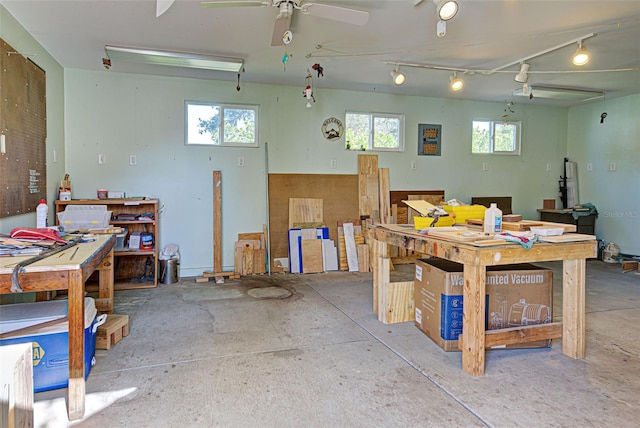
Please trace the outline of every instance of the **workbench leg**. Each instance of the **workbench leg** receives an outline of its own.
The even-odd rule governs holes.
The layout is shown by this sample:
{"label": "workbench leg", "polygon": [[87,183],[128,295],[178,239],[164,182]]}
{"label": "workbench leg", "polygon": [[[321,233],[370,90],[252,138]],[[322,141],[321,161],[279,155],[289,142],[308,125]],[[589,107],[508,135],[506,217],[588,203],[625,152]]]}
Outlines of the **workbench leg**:
{"label": "workbench leg", "polygon": [[486,272],[486,267],[478,264],[464,264],[464,271],[463,304],[463,338],[462,361],[463,370],[473,376],[480,376],[484,374],[485,358],[485,295],[486,286],[485,282]]}
{"label": "workbench leg", "polygon": [[389,283],[389,264],[383,265],[382,259],[387,258],[387,245],[385,242],[373,239],[373,263],[372,267],[373,271],[373,310],[374,314],[378,314],[379,309],[378,302],[380,290],[383,289],[385,282]]}
{"label": "workbench leg", "polygon": [[586,263],[585,259],[571,259],[563,261],[563,353],[575,359],[580,359],[585,357],[586,341],[585,302]]}
{"label": "workbench leg", "polygon": [[106,256],[97,269],[99,272],[99,298],[109,300],[109,309],[103,312],[105,312],[112,315],[114,308],[114,251],[112,249],[107,256]]}
{"label": "workbench leg", "polygon": [[85,347],[84,338],[84,284],[81,270],[73,270],[69,272],[68,297],[68,314],[69,322],[68,344],[69,348],[68,352],[69,356],[69,382],[67,394],[68,417],[70,421],[80,419],[84,416],[85,406],[85,382],[84,351]]}

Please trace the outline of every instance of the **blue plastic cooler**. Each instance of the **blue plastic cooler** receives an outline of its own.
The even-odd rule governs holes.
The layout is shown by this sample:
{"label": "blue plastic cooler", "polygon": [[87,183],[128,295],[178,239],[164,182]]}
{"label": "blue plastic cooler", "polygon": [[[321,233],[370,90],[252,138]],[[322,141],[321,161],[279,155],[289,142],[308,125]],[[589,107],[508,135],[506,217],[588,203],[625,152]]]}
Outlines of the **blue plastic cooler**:
{"label": "blue plastic cooler", "polygon": [[[39,329],[27,335],[21,335],[0,340],[0,345],[7,345],[32,342],[33,360],[34,392],[38,392],[67,387],[69,370],[68,365],[68,320],[59,324]],[[67,300],[55,300],[53,301],[5,305],[0,306],[0,333],[4,334],[24,328],[67,317],[68,311]],[[85,298],[85,328],[84,332],[85,350],[84,354],[85,378],[87,377],[95,361],[96,334],[98,326],[105,322],[106,314],[96,318],[97,313],[94,298]]]}

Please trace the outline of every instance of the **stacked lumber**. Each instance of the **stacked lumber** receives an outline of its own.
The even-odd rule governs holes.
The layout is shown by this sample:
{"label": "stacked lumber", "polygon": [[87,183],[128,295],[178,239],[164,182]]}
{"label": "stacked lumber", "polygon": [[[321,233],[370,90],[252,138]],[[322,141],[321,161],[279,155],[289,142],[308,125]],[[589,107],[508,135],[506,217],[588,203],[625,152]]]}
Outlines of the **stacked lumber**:
{"label": "stacked lumber", "polygon": [[234,256],[234,260],[235,272],[242,276],[257,274],[262,274],[266,273],[266,244],[267,240],[265,230],[267,226],[263,226],[263,232],[243,233],[239,233],[237,242],[235,243]]}
{"label": "stacked lumber", "polygon": [[338,268],[342,271],[355,271],[370,272],[369,253],[369,249],[362,231],[362,224],[361,220],[341,220],[338,224]]}

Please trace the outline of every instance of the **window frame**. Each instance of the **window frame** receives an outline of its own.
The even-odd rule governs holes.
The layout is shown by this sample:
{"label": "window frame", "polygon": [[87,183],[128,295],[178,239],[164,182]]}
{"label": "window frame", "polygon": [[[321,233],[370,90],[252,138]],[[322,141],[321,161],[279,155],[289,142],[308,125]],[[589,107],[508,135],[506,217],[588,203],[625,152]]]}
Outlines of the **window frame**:
{"label": "window frame", "polygon": [[[473,119],[471,129],[472,133],[471,144],[471,153],[474,155],[496,155],[519,156],[521,153],[522,141],[521,143],[522,126],[522,122],[520,121],[499,120],[485,119]],[[511,124],[516,126],[515,145],[515,149],[507,151],[499,150],[495,150],[495,127],[498,125],[504,125],[507,124]],[[489,148],[489,152],[473,152],[473,140],[474,124],[477,122],[482,122],[490,124]]]}
{"label": "window frame", "polygon": [[[347,142],[346,137],[348,130],[348,124],[347,115],[365,115],[370,117],[370,127],[368,133],[369,136],[366,151],[387,152],[404,152],[405,144],[405,115],[397,113],[365,112],[361,111],[345,111],[345,150],[361,150],[361,148],[353,148],[347,149],[346,146]],[[377,118],[396,119],[398,120],[398,126],[399,130],[398,134],[398,147],[394,148],[378,147],[374,145],[375,121]]]}
{"label": "window frame", "polygon": [[[185,100],[184,109],[184,142],[185,146],[229,147],[248,147],[255,148],[259,147],[259,105],[249,104],[239,104],[223,103],[211,101]],[[199,142],[189,143],[189,107],[193,105],[198,106],[205,106],[216,107],[220,109],[219,138],[220,144],[210,143],[203,143]],[[224,117],[225,110],[232,110],[234,109],[250,110],[254,112],[254,139],[253,143],[245,143],[229,141],[225,141],[225,134],[224,129],[225,115]]]}

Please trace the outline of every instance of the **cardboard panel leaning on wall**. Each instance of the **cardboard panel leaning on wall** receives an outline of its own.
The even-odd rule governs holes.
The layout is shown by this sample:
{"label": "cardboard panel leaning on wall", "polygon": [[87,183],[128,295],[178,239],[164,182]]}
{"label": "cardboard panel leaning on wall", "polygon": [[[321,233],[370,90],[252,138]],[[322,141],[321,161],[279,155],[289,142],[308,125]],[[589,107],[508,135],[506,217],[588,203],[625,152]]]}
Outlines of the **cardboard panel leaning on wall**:
{"label": "cardboard panel leaning on wall", "polygon": [[270,261],[272,268],[274,258],[288,258],[288,228],[289,198],[309,198],[322,199],[324,208],[324,221],[329,229],[329,237],[337,243],[337,221],[345,219],[357,219],[359,210],[358,201],[358,175],[302,174],[269,174],[269,199]]}

